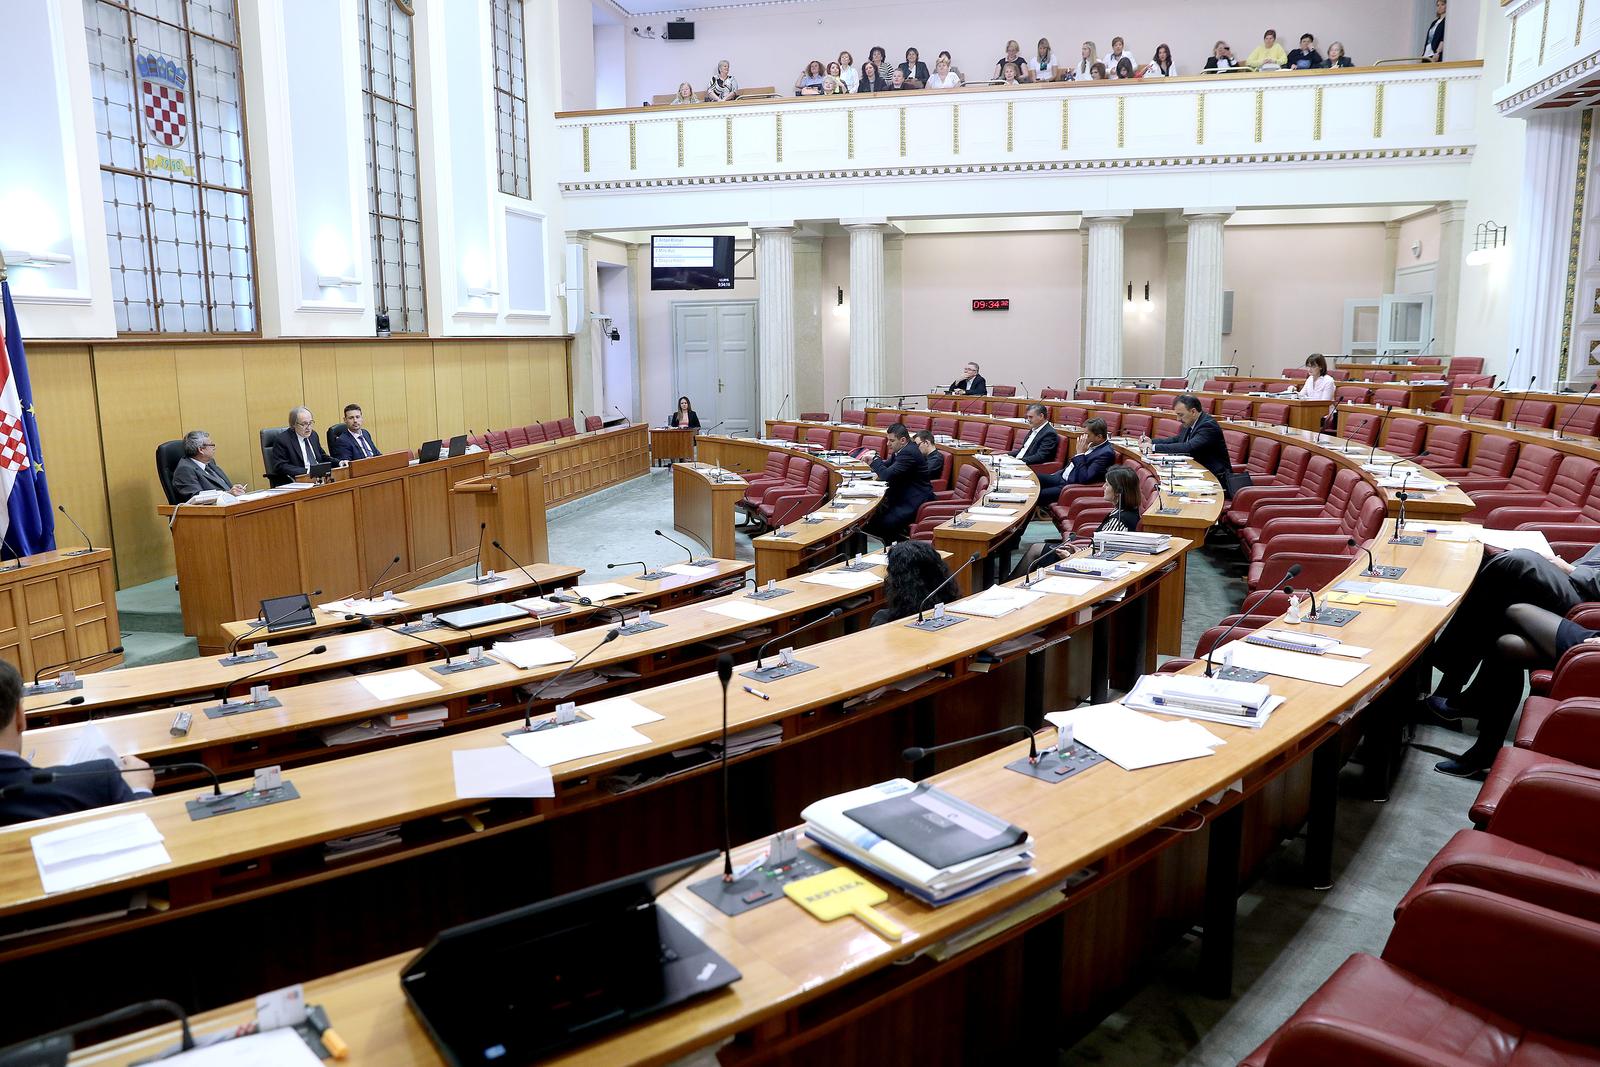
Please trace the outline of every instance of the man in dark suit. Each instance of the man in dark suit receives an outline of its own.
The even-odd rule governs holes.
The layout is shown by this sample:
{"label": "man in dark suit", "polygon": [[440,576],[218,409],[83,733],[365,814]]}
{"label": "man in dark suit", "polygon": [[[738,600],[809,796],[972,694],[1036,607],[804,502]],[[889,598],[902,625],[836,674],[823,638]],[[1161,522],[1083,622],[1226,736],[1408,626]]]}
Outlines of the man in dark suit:
{"label": "man in dark suit", "polygon": [[216,445],[205,430],[192,430],[185,435],[183,442],[185,456],[171,472],[171,485],[180,504],[186,502],[202,491],[219,490],[238,496],[246,491],[245,486],[233,482],[214,460]]}
{"label": "man in dark suit", "polygon": [[935,437],[930,430],[922,429],[914,432],[912,438],[914,446],[926,459],[930,483],[937,483],[944,475],[945,454],[937,449]]}
{"label": "man in dark suit", "polygon": [[1109,442],[1107,425],[1103,418],[1093,417],[1084,424],[1084,449],[1072,458],[1061,472],[1040,475],[1040,505],[1047,507],[1057,502],[1065,485],[1086,485],[1104,483],[1107,471],[1116,463],[1116,448]]}
{"label": "man in dark suit", "polygon": [[1047,410],[1042,404],[1034,403],[1027,406],[1025,414],[1030,430],[1022,445],[1012,454],[1024,463],[1029,465],[1049,463],[1054,461],[1059,445],[1059,438],[1049,420]]}
{"label": "man in dark suit", "polygon": [[[35,768],[22,754],[24,717],[21,705],[23,681],[16,667],[0,660],[0,825],[7,825],[129,801],[151,793],[154,774],[142,760],[125,756],[118,762],[106,759],[49,768]],[[55,781],[34,783],[34,775],[40,771],[56,771],[62,776]]]}
{"label": "man in dark suit", "polygon": [[1182,430],[1175,436],[1151,441],[1147,438],[1141,438],[1141,443],[1153,443],[1155,451],[1159,453],[1188,455],[1208,470],[1219,482],[1228,496],[1232,495],[1232,465],[1221,429],[1215,420],[1201,410],[1200,401],[1192,395],[1185,394],[1173,399],[1173,410],[1182,423]]}
{"label": "man in dark suit", "polygon": [[273,439],[269,452],[269,478],[273,486],[285,485],[308,473],[313,464],[331,462],[314,430],[313,416],[308,407],[297,406],[289,412],[289,427]]}
{"label": "man in dark suit", "polygon": [[381,454],[370,434],[363,426],[363,412],[358,404],[346,404],[343,413],[344,433],[331,437],[330,453],[335,461],[351,461],[374,457]]}
{"label": "man in dark suit", "polygon": [[874,457],[868,461],[874,474],[888,486],[876,510],[866,526],[867,531],[886,543],[904,538],[920,507],[935,496],[928,477],[929,461],[918,448],[911,446],[909,432],[903,424],[895,423],[885,431],[891,456],[886,460]]}
{"label": "man in dark suit", "polygon": [[986,381],[981,374],[978,364],[969,361],[964,367],[964,377],[952,383],[949,390],[951,394],[973,396],[987,396],[987,386]]}

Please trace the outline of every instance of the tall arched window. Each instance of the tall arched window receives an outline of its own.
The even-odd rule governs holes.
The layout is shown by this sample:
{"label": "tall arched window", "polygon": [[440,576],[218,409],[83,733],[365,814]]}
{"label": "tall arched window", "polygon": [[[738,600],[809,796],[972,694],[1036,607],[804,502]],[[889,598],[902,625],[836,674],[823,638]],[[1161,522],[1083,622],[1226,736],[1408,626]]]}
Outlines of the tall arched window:
{"label": "tall arched window", "polygon": [[369,173],[369,211],[371,216],[376,312],[387,315],[392,333],[426,334],[413,45],[412,5],[391,0],[359,0],[365,118],[365,142]]}
{"label": "tall arched window", "polygon": [[119,332],[254,332],[257,328],[248,171],[235,0],[83,0],[116,325]]}
{"label": "tall arched window", "polygon": [[493,12],[494,91],[497,129],[497,152],[500,192],[531,199],[531,191],[527,93],[525,79],[522,0],[491,0]]}

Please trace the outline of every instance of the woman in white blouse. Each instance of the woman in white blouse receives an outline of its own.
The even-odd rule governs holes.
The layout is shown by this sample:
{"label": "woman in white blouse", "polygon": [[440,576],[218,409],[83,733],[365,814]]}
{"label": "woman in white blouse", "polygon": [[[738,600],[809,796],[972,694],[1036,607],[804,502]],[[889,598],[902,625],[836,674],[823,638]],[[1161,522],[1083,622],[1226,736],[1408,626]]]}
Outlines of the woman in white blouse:
{"label": "woman in white blouse", "polygon": [[1089,80],[1091,76],[1091,69],[1095,63],[1098,50],[1095,41],[1086,41],[1082,43],[1080,59],[1077,65],[1068,74],[1068,80]]}
{"label": "woman in white blouse", "polygon": [[739,87],[737,81],[731,74],[731,62],[725,59],[719,62],[717,69],[705,93],[705,99],[709,102],[719,102],[733,100],[739,95]]}
{"label": "woman in white blouse", "polygon": [[845,92],[852,92],[859,80],[860,74],[853,60],[853,55],[848,51],[841,51],[836,62],[839,68],[838,76],[845,87]]}
{"label": "woman in white blouse", "polygon": [[1169,46],[1164,43],[1158,46],[1152,61],[1138,77],[1144,78],[1161,77],[1171,77],[1177,74]]}
{"label": "woman in white blouse", "polygon": [[1053,80],[1053,72],[1057,64],[1051,45],[1047,38],[1040,37],[1036,47],[1035,74],[1032,80],[1043,81]]}
{"label": "woman in white blouse", "polygon": [[1337,386],[1336,381],[1329,376],[1325,357],[1320,354],[1312,354],[1306,358],[1304,365],[1308,370],[1308,376],[1298,393],[1302,399],[1329,401],[1329,409],[1322,421],[1322,425],[1325,430],[1330,429],[1336,419],[1336,404],[1334,403]]}
{"label": "woman in white blouse", "polygon": [[947,51],[942,51],[937,58],[934,72],[929,81],[928,88],[947,89],[956,88],[961,85],[960,77],[951,68],[951,57]]}

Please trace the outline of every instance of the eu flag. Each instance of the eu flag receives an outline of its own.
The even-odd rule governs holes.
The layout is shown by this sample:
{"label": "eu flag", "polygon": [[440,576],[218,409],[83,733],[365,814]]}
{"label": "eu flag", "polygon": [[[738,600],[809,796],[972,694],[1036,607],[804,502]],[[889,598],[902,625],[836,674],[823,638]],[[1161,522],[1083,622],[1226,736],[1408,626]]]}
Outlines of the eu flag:
{"label": "eu flag", "polygon": [[53,512],[43,464],[42,453],[22,339],[8,282],[0,280],[0,297],[4,314],[4,361],[0,365],[0,490],[4,493],[5,509],[0,518],[4,546],[14,558],[51,550],[55,547]]}

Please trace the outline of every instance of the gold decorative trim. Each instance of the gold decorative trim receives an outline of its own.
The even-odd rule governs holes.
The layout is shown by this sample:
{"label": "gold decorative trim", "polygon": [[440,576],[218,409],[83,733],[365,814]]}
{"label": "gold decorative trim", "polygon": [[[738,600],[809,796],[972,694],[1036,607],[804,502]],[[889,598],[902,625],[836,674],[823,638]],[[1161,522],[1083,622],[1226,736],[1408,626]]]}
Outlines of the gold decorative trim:
{"label": "gold decorative trim", "polygon": [[1322,140],[1323,134],[1324,94],[1324,87],[1318,86],[1314,95],[1313,140],[1318,141]]}
{"label": "gold decorative trim", "polygon": [[1126,97],[1118,95],[1117,100],[1117,147],[1120,149],[1125,147],[1125,117]]}
{"label": "gold decorative trim", "polygon": [[1445,133],[1447,97],[1446,86],[1444,82],[1440,82],[1437,86],[1436,95],[1436,113],[1435,132],[1436,136],[1441,136]]}
{"label": "gold decorative trim", "polygon": [[1015,103],[1008,100],[1007,105],[1006,130],[1006,152],[1011,153],[1014,149],[1014,113]]}
{"label": "gold decorative trim", "polygon": [[952,152],[955,156],[960,154],[960,105],[956,104],[952,106]]}
{"label": "gold decorative trim", "polygon": [[733,121],[731,116],[725,118],[725,161],[727,166],[731,167],[733,164]]}
{"label": "gold decorative trim", "polygon": [[899,154],[903,159],[907,154],[907,109],[901,106],[898,110],[899,144]]}
{"label": "gold decorative trim", "polygon": [[1512,16],[1512,21],[1505,80],[1509,82],[1513,74],[1516,47],[1517,31],[1520,20],[1520,13]]}
{"label": "gold decorative trim", "polygon": [[1254,108],[1254,142],[1260,144],[1263,140],[1264,102],[1264,90],[1258,89],[1255,91]]}
{"label": "gold decorative trim", "polygon": [[855,159],[855,112],[853,108],[847,110],[847,159]]}
{"label": "gold decorative trim", "polygon": [[1573,45],[1575,49],[1581,44],[1585,12],[1586,0],[1579,0]]}
{"label": "gold decorative trim", "polygon": [[590,127],[586,124],[581,128],[582,142],[582,161],[584,173],[589,173],[591,169],[590,144]]}
{"label": "gold decorative trim", "polygon": [[1195,142],[1197,146],[1203,146],[1205,138],[1205,93],[1196,94],[1196,129]]}
{"label": "gold decorative trim", "polygon": [[1542,66],[1545,59],[1549,22],[1549,15],[1553,0],[1545,0],[1542,9],[1542,19],[1539,50],[1538,55],[1538,64]]}
{"label": "gold decorative trim", "polygon": [[629,147],[629,169],[632,171],[637,169],[637,135],[636,124],[630,122],[628,125]]}
{"label": "gold decorative trim", "polygon": [[683,119],[678,119],[676,123],[677,159],[677,166],[681,169],[685,164],[685,125]]}
{"label": "gold decorative trim", "polygon": [[775,118],[776,162],[783,163],[783,118],[782,114],[777,114]]}
{"label": "gold decorative trim", "polygon": [[1062,98],[1061,103],[1061,139],[1060,144],[1062,152],[1069,150],[1069,123],[1070,99]]}
{"label": "gold decorative trim", "polygon": [[1379,138],[1383,137],[1384,114],[1385,85],[1380,83],[1375,88],[1373,128],[1373,138]]}
{"label": "gold decorative trim", "polygon": [[1567,381],[1577,277],[1579,267],[1580,245],[1584,220],[1593,115],[1593,109],[1585,108],[1582,114],[1575,192],[1564,299],[1562,344],[1560,349],[1557,382]]}

